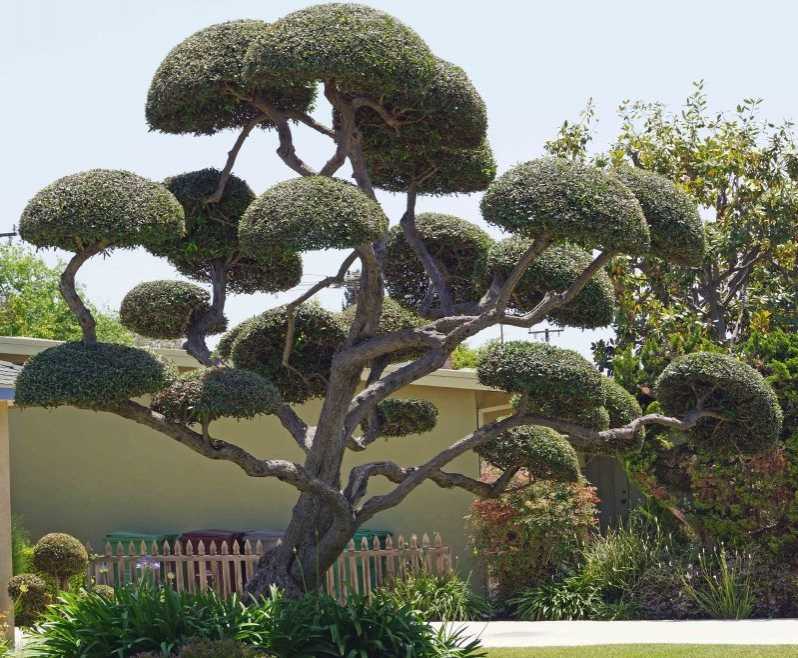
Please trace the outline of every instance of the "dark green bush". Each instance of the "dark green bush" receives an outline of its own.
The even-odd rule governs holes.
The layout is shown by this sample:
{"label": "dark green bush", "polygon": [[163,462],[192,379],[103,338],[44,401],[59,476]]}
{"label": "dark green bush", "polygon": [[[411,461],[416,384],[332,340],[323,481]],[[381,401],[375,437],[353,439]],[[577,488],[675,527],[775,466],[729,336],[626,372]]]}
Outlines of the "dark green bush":
{"label": "dark green bush", "polygon": [[[421,213],[416,218],[416,227],[430,254],[437,262],[448,284],[454,302],[476,302],[486,290],[485,274],[487,255],[492,242],[489,236],[474,224],[455,216],[435,213]],[[418,309],[424,305],[428,289],[428,280],[422,264],[404,237],[401,227],[396,226],[389,231],[384,268],[386,287],[393,299],[410,308]]]}
{"label": "dark green bush", "polygon": [[51,533],[42,537],[33,547],[32,564],[36,570],[51,577],[56,580],[61,588],[65,589],[70,578],[85,573],[88,566],[89,557],[86,549],[80,541],[73,536],[63,533]]}
{"label": "dark green bush", "polygon": [[722,418],[704,418],[688,433],[692,440],[705,448],[747,453],[759,452],[773,445],[781,434],[782,412],[774,391],[758,372],[749,366],[730,356],[706,352],[698,352],[677,358],[664,370],[656,382],[655,395],[664,412],[669,415],[682,416],[696,408],[700,401],[704,409],[718,414]]}
{"label": "dark green bush", "polygon": [[588,248],[597,248],[633,254],[643,253],[649,248],[649,231],[639,203],[629,189],[615,176],[592,166],[556,158],[547,157],[517,165],[496,179],[488,189],[481,202],[482,213],[487,221],[513,233],[532,238],[544,233],[557,240],[569,240]]}
{"label": "dark green bush", "polygon": [[266,654],[256,650],[232,639],[218,640],[206,640],[193,641],[183,646],[176,658],[265,658]]}
{"label": "dark green bush", "polygon": [[432,402],[418,399],[403,399],[392,398],[381,401],[377,406],[377,421],[381,429],[381,435],[388,437],[396,437],[429,432],[436,426],[438,414],[438,409]]}
{"label": "dark green bush", "polygon": [[631,597],[639,612],[639,618],[656,620],[665,619],[672,619],[676,620],[701,618],[703,615],[694,601],[683,591],[683,579],[687,572],[687,567],[679,562],[660,562],[644,571],[631,592]]}
{"label": "dark green bush", "polygon": [[623,427],[642,415],[642,410],[636,398],[613,379],[606,377],[602,377],[602,387],[604,394],[604,407],[607,409],[609,416],[610,427]]}
{"label": "dark green bush", "polygon": [[149,89],[146,106],[146,119],[151,129],[169,133],[211,134],[227,128],[243,127],[262,113],[250,104],[225,91],[225,85],[242,95],[262,97],[280,109],[304,111],[312,105],[315,93],[311,86],[288,79],[253,85],[244,75],[244,60],[247,50],[255,38],[267,30],[267,23],[256,20],[237,20],[210,26],[188,37],[169,52],[156,71]]}
{"label": "dark green bush", "polygon": [[55,247],[74,252],[98,245],[110,247],[153,247],[173,240],[182,233],[184,226],[184,211],[171,193],[161,185],[127,171],[95,169],[60,178],[37,193],[26,206],[20,219],[19,235],[25,240],[39,247]]}
{"label": "dark green bush", "polygon": [[[142,282],[129,291],[122,300],[120,311],[120,321],[127,328],[143,336],[159,339],[174,339],[186,336],[190,327],[194,320],[210,310],[210,293],[198,286],[189,282],[166,280]],[[226,329],[226,321],[209,327],[208,334],[221,333]]]}
{"label": "dark green bush", "polygon": [[509,602],[515,609],[517,619],[529,621],[562,621],[606,619],[607,609],[602,599],[600,590],[577,577],[571,577],[525,590]]}
{"label": "dark green bush", "polygon": [[272,413],[280,400],[279,392],[271,382],[254,372],[240,369],[216,367],[198,369],[183,375],[168,387],[155,395],[151,405],[154,410],[162,414],[171,421],[185,424],[198,423],[207,423],[222,417],[240,418],[251,418],[259,414]]}
{"label": "dark green bush", "polygon": [[169,385],[176,375],[174,369],[154,354],[142,349],[113,344],[99,343],[95,345],[87,345],[82,342],[70,342],[49,348],[33,356],[26,364],[16,383],[16,403],[20,406],[32,406],[51,407],[66,405],[92,409],[108,408],[128,399],[157,392]]}
{"label": "dark green bush", "polygon": [[388,221],[380,206],[353,185],[337,179],[321,176],[296,178],[276,184],[257,198],[247,209],[240,223],[239,234],[242,251],[247,255],[260,260],[268,258],[275,246],[294,251],[303,251],[319,249],[348,248],[377,240],[388,229]]}
{"label": "dark green bush", "polygon": [[24,573],[13,576],[8,583],[8,593],[14,603],[14,613],[16,626],[27,627],[34,625],[51,600],[48,586],[44,579],[34,573]]}
{"label": "dark green bush", "polygon": [[[517,286],[511,301],[512,306],[522,312],[531,311],[548,291],[561,292],[569,288],[592,261],[592,254],[580,248],[566,243],[551,246],[536,258],[527,269]],[[614,320],[615,294],[609,277],[603,269],[590,279],[578,295],[569,303],[551,312],[546,318],[558,325],[586,328],[595,328],[609,325]],[[506,278],[533,242],[529,239],[515,236],[497,243],[491,249],[488,256],[488,273],[491,277],[495,273]]]}

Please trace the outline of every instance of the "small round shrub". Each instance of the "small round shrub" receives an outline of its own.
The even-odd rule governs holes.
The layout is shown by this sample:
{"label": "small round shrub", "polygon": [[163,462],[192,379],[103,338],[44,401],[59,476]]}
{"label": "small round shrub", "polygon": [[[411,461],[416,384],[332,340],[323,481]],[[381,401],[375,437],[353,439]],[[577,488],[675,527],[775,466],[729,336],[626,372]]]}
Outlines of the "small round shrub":
{"label": "small round shrub", "polygon": [[392,398],[381,401],[377,406],[377,416],[380,432],[384,436],[396,437],[414,434],[420,434],[431,431],[437,423],[438,411],[437,407],[429,401],[417,399],[398,399]]}
{"label": "small round shrub", "polygon": [[303,304],[296,309],[294,341],[288,368],[281,365],[287,326],[287,316],[285,306],[272,309],[245,322],[232,344],[230,355],[235,366],[256,372],[275,384],[285,402],[300,403],[310,398],[321,396],[325,393],[333,356],[345,339],[339,318],[315,304]]}
{"label": "small round shrub", "polygon": [[154,393],[168,386],[175,377],[175,370],[156,355],[146,350],[121,345],[102,343],[88,345],[82,342],[68,342],[45,350],[31,357],[16,381],[16,404],[22,407],[28,406],[51,407],[67,405],[91,409],[109,408],[128,399]]}
{"label": "small round shrub", "polygon": [[580,475],[579,461],[575,450],[563,435],[547,427],[539,426],[519,426],[503,432],[495,438],[474,450],[489,463],[502,471],[517,468],[523,468],[536,478],[572,482],[577,481]]}
{"label": "small round shrub", "polygon": [[[550,246],[531,263],[516,287],[511,302],[516,309],[523,312],[534,308],[547,292],[562,292],[569,288],[589,265],[593,259],[590,253],[576,246],[565,243]],[[591,278],[577,296],[569,303],[551,312],[546,318],[557,325],[585,328],[595,328],[610,325],[614,318],[615,296],[612,284],[607,273],[602,270]],[[488,272],[491,276],[496,273],[506,278],[532,243],[530,239],[514,236],[493,245],[488,256]]]}
{"label": "small round shrub", "polygon": [[182,233],[184,226],[184,211],[171,193],[161,185],[127,171],[96,169],[60,178],[37,193],[26,206],[20,219],[20,237],[39,247],[55,247],[74,252],[97,246],[129,248],[139,246],[154,247],[174,239]]}
{"label": "small round shrub", "polygon": [[665,414],[681,417],[697,408],[700,402],[704,410],[717,413],[720,418],[702,418],[688,433],[693,441],[706,448],[752,453],[766,449],[779,439],[782,422],[782,412],[775,394],[770,386],[756,370],[728,355],[705,352],[698,352],[677,358],[666,367],[656,382],[655,394]]}
{"label": "small round shrub", "polygon": [[[490,237],[474,224],[455,216],[435,213],[421,213],[416,218],[416,227],[430,254],[436,261],[442,274],[446,279],[454,302],[477,302],[486,289],[485,278],[488,251],[492,243]],[[401,227],[395,226],[390,230],[386,248],[384,271],[386,286],[392,298],[405,306],[417,309],[423,307],[428,291],[428,278],[421,263],[412,248],[405,239]]]}
{"label": "small round shrub", "polygon": [[610,426],[615,428],[624,426],[643,415],[642,409],[635,397],[613,379],[606,377],[602,377],[602,386],[604,393],[604,405],[609,414]]}
{"label": "small round shrub", "polygon": [[649,232],[640,204],[628,188],[615,176],[592,166],[552,157],[546,157],[517,165],[496,179],[486,192],[481,203],[482,214],[487,221],[512,233],[533,238],[545,233],[557,240],[569,240],[586,247],[636,254],[646,252],[649,246]]}
{"label": "small round shrub", "polygon": [[[167,280],[157,280],[142,283],[130,290],[123,298],[120,309],[120,321],[127,328],[143,336],[158,339],[173,339],[186,336],[190,327],[194,320],[210,310],[210,296],[207,291],[192,283]],[[209,326],[208,334],[220,333],[226,329],[226,321]]]}
{"label": "small round shrub", "polygon": [[[242,127],[262,113],[256,107],[235,97],[230,91],[249,97],[260,96],[282,110],[306,111],[311,106],[314,98],[314,90],[307,84],[293,82],[288,79],[255,85],[245,78],[244,59],[248,48],[256,38],[268,29],[267,23],[257,20],[237,20],[210,26],[188,37],[169,52],[156,71],[149,89],[146,105],[146,119],[151,129],[167,133],[212,134],[224,129]],[[262,126],[270,126],[269,122],[264,121]]]}
{"label": "small round shrub", "polygon": [[249,206],[240,223],[239,236],[242,250],[246,255],[261,260],[276,245],[292,251],[303,251],[319,249],[348,248],[377,240],[387,231],[388,221],[379,205],[350,183],[324,176],[298,177],[279,183],[262,194]]}
{"label": "small round shrub", "polygon": [[109,601],[113,601],[115,597],[115,588],[112,586],[104,584],[94,584],[89,591]]}
{"label": "small round shrub", "polygon": [[65,583],[72,577],[84,573],[87,569],[89,557],[86,549],[79,540],[72,536],[64,533],[51,533],[44,536],[35,544],[32,557],[32,562],[35,569],[57,580],[61,587],[65,589]]}
{"label": "small round shrub", "polygon": [[183,646],[177,655],[177,658],[265,658],[265,654],[232,639],[216,640],[208,640],[204,639],[190,642]]}
{"label": "small round shrub", "polygon": [[664,176],[635,167],[623,166],[616,169],[616,174],[638,199],[649,227],[651,238],[651,254],[675,263],[694,266],[701,263],[705,247],[705,235],[697,204],[693,199]]}
{"label": "small round shrub", "polygon": [[168,387],[155,395],[151,405],[154,410],[162,414],[170,421],[185,424],[209,422],[222,417],[243,418],[251,418],[257,415],[272,413],[280,400],[279,392],[273,384],[255,372],[232,368],[215,367],[195,370],[183,375]]}
{"label": "small round shrub", "polygon": [[434,78],[436,60],[423,40],[412,30],[388,14],[362,5],[343,3],[332,3],[308,7],[291,13],[273,23],[255,39],[246,56],[250,80],[292,80],[312,82],[332,79],[341,87],[351,92],[389,94],[423,89]]}
{"label": "small round shrub", "polygon": [[12,577],[8,583],[8,593],[14,603],[15,621],[16,625],[22,627],[29,627],[34,625],[50,601],[49,589],[44,579],[34,573],[24,573]]}
{"label": "small round shrub", "polygon": [[512,341],[501,344],[494,344],[484,353],[477,367],[478,378],[483,385],[500,389],[512,393],[527,394],[532,403],[552,402],[567,405],[574,410],[589,409],[602,406],[604,399],[600,375],[586,359],[574,351],[555,347],[548,344],[519,341]]}

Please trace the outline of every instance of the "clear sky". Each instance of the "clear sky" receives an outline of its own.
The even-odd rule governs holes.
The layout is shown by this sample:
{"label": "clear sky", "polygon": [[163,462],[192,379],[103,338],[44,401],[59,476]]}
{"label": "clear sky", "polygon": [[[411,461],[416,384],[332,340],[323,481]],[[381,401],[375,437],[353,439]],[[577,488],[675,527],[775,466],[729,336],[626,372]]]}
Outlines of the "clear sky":
{"label": "clear sky", "polygon": [[[433,0],[373,1],[369,4],[390,12],[419,32],[436,54],[465,68],[482,94],[489,109],[491,141],[501,172],[514,164],[541,155],[543,144],[566,118],[574,118],[590,96],[594,98],[600,117],[596,148],[607,146],[617,132],[616,107],[624,98],[660,100],[677,110],[695,80],[704,78],[713,109],[731,109],[741,97],[764,97],[764,113],[774,121],[798,116],[794,68],[798,4],[775,0],[631,1]],[[231,19],[256,18],[271,21],[291,11],[315,3],[298,0],[71,0],[4,0],[0,28],[0,114],[3,130],[0,172],[0,233],[12,228],[29,198],[50,181],[66,174],[97,167],[127,169],[156,180],[185,171],[222,165],[236,134],[227,132],[211,137],[172,136],[148,132],[144,117],[144,102],[151,77],[164,55],[186,36],[208,25]],[[169,264],[140,251],[116,251],[108,258],[95,257],[78,275],[93,301],[116,309],[126,291],[141,281],[176,276]],[[277,141],[272,133],[261,133],[248,141],[234,170],[258,193],[292,174],[273,153]],[[233,297],[228,306],[228,318],[234,323],[293,297],[294,293]],[[479,195],[440,199],[421,198],[418,209],[452,212],[486,227],[478,214]],[[336,270],[343,254],[335,252],[305,254],[306,283]],[[312,163],[324,162],[331,148],[322,137],[302,131],[296,139],[299,153]],[[555,341],[588,354],[590,341],[608,332],[585,332],[571,329]],[[403,199],[393,195],[381,195],[392,221],[398,220]],[[333,310],[340,307],[339,292],[322,294],[321,301]],[[49,262],[67,254],[46,253]],[[505,335],[523,335],[523,330],[512,329]],[[477,339],[484,340],[497,334],[493,330]]]}

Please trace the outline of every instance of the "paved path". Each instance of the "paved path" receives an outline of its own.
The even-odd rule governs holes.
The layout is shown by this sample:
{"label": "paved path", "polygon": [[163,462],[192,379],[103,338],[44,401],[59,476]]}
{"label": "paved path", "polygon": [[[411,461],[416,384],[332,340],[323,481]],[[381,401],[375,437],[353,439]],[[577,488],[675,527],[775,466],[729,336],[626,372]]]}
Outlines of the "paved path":
{"label": "paved path", "polygon": [[778,619],[780,620],[706,621],[620,621],[526,622],[470,622],[454,623],[454,627],[465,627],[468,635],[479,636],[486,647],[578,646],[587,645],[624,644],[750,644],[764,645],[798,644],[798,619]]}

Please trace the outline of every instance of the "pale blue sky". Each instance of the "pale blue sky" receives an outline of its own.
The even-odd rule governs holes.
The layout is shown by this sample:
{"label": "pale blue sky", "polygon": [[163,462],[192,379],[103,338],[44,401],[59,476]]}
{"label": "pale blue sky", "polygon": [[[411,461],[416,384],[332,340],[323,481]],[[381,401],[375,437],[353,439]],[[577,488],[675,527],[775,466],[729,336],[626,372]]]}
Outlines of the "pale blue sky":
{"label": "pale blue sky", "polygon": [[[374,1],[369,4],[390,12],[419,32],[437,55],[461,65],[469,74],[488,104],[491,140],[501,172],[518,162],[541,155],[543,142],[554,134],[563,119],[576,117],[588,97],[594,97],[600,116],[596,147],[606,146],[617,131],[615,108],[625,98],[660,100],[677,109],[695,79],[704,78],[713,109],[728,109],[745,96],[764,97],[764,112],[775,121],[798,115],[794,68],[798,4],[775,1],[592,1],[560,0],[556,2],[432,0]],[[4,130],[0,177],[0,233],[11,228],[29,198],[44,185],[65,174],[96,167],[128,169],[156,180],[181,172],[211,166],[221,167],[235,134],[228,132],[212,137],[170,136],[147,132],[143,109],[150,78],[164,55],[184,37],[210,24],[238,18],[276,19],[285,13],[315,3],[299,1],[205,0],[4,0],[0,31],[0,85],[4,92],[0,112]],[[169,264],[138,250],[95,259],[82,269],[79,278],[94,301],[116,308],[125,292],[142,280],[175,276]],[[235,169],[258,193],[293,174],[274,156],[275,137],[263,132],[248,142]],[[454,198],[420,200],[418,209],[453,212],[484,226],[478,211],[479,194]],[[290,298],[290,294],[233,297],[227,313],[233,323]],[[330,252],[305,255],[306,282],[335,270],[342,254]],[[330,148],[323,138],[301,131],[297,138],[299,151],[311,162],[324,161]],[[555,342],[587,352],[595,333],[569,330]],[[383,201],[393,221],[398,220],[402,198],[383,194]],[[329,308],[338,309],[338,293],[332,292],[320,297]]]}

